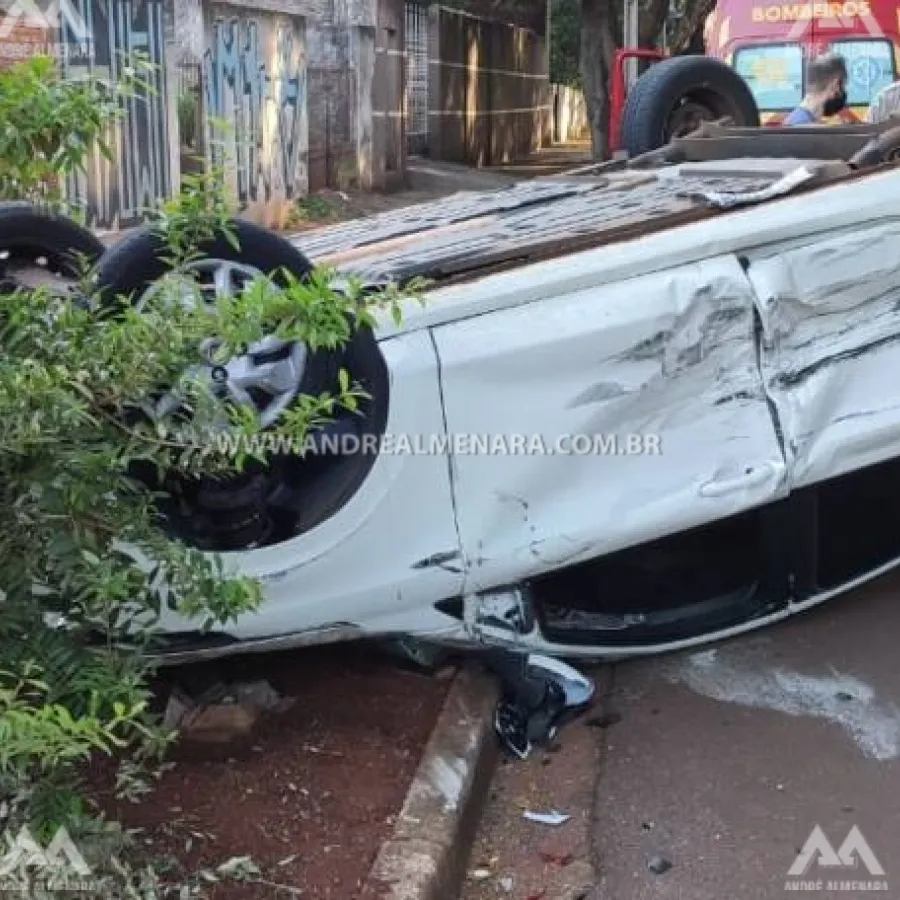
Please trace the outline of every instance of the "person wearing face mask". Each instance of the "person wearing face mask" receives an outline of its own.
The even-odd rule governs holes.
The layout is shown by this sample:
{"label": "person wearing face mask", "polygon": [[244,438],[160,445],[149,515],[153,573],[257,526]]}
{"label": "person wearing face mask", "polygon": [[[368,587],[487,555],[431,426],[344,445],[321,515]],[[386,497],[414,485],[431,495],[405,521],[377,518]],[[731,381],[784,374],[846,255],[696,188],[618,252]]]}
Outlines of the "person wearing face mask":
{"label": "person wearing face mask", "polygon": [[846,106],[847,99],[846,88],[848,73],[845,59],[837,54],[829,53],[814,58],[809,64],[807,70],[807,92],[799,106],[791,112],[784,122],[785,126],[798,125],[818,124],[821,120],[835,115]]}

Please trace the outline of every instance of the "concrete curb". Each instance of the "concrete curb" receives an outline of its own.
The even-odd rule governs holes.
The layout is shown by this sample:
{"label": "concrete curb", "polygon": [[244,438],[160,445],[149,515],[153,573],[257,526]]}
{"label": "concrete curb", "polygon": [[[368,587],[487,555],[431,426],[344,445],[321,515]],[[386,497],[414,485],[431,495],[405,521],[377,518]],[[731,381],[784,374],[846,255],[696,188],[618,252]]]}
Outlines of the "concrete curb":
{"label": "concrete curb", "polygon": [[498,698],[498,688],[490,676],[474,668],[462,668],[454,680],[407,795],[391,837],[382,844],[368,878],[363,895],[391,900],[449,900],[457,895],[462,884],[469,855],[498,756],[498,748],[493,729],[493,711]]}
{"label": "concrete curb", "polygon": [[409,159],[407,163],[405,179],[408,187],[416,190],[463,191],[490,191],[510,187],[522,180],[513,176],[482,169],[476,169],[459,164],[421,158]]}

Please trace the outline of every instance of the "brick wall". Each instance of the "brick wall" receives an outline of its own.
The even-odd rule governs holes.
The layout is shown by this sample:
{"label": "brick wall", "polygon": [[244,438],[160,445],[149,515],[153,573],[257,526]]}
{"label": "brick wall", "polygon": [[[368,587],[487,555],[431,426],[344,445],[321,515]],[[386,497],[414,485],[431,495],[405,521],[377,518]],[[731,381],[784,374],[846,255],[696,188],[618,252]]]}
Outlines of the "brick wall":
{"label": "brick wall", "polygon": [[50,30],[21,23],[16,23],[8,35],[0,39],[0,67],[7,67],[36,54],[47,53],[50,45],[55,39]]}

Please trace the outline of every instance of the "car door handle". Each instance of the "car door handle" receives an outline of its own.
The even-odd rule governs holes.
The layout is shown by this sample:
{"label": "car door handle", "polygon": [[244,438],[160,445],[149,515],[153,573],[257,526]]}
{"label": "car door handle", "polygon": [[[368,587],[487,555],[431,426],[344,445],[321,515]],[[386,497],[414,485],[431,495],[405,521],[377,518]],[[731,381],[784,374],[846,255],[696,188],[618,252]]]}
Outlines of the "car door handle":
{"label": "car door handle", "polygon": [[774,468],[771,463],[765,463],[759,466],[749,469],[743,474],[728,479],[713,479],[701,485],[699,490],[700,496],[712,498],[721,496],[744,489],[756,487],[764,483],[771,478],[774,473]]}

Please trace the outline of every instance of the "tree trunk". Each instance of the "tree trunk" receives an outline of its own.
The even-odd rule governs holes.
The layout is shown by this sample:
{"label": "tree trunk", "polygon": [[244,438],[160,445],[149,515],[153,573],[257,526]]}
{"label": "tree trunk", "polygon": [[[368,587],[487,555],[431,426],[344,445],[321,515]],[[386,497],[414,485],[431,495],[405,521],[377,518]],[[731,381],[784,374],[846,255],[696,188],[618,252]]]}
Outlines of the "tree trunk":
{"label": "tree trunk", "polygon": [[648,0],[640,10],[639,33],[639,46],[643,48],[650,48],[654,46],[659,38],[666,19],[670,4],[669,0]]}
{"label": "tree trunk", "polygon": [[595,160],[607,159],[609,109],[609,83],[616,44],[615,37],[615,12],[612,0],[581,0],[581,32],[580,67],[583,90],[591,131],[592,155]]}
{"label": "tree trunk", "polygon": [[687,5],[684,16],[680,19],[674,33],[670,38],[670,48],[674,54],[682,53],[689,49],[697,33],[702,31],[705,21],[716,5],[716,0],[694,0],[696,1]]}

